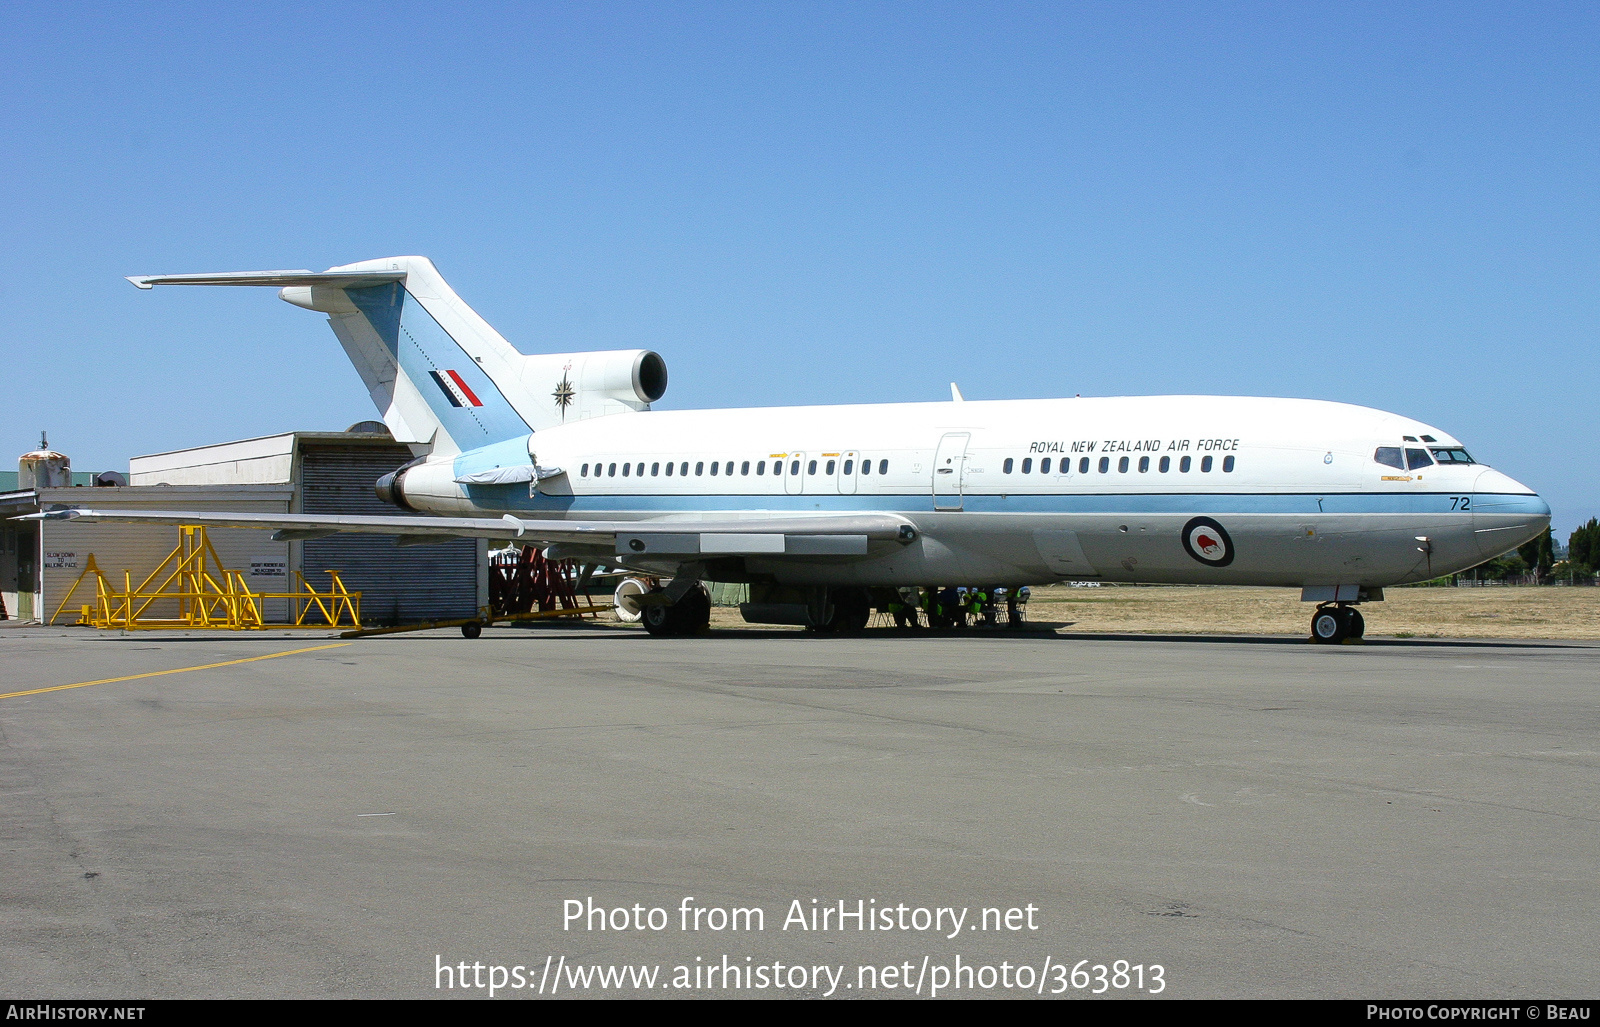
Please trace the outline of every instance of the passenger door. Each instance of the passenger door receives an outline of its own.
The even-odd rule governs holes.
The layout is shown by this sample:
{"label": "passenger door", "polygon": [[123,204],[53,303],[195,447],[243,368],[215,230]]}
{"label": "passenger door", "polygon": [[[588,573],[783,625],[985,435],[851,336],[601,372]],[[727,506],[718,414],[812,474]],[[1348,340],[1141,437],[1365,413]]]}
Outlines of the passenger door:
{"label": "passenger door", "polygon": [[838,491],[842,494],[854,494],[857,490],[857,468],[859,461],[859,453],[855,451],[847,451],[841,454],[842,463],[839,474],[838,483]]}
{"label": "passenger door", "polygon": [[796,451],[789,453],[783,461],[784,486],[786,493],[793,495],[801,494],[803,490],[803,479],[806,457],[804,453]]}
{"label": "passenger door", "polygon": [[932,490],[935,510],[960,511],[963,506],[963,481],[967,447],[970,440],[970,432],[945,433],[941,439],[936,452],[932,474]]}

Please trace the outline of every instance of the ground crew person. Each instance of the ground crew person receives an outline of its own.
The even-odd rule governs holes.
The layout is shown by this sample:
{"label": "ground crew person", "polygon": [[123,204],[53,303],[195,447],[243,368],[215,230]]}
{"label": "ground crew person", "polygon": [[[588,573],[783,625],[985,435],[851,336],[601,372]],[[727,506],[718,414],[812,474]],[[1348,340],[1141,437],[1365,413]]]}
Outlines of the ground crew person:
{"label": "ground crew person", "polygon": [[1021,617],[1017,601],[1017,589],[1003,589],[1007,616],[1007,623],[1009,627],[1015,627],[1021,625]]}
{"label": "ground crew person", "polygon": [[914,589],[911,597],[906,596],[905,590],[896,590],[893,597],[886,607],[886,611],[891,614],[898,628],[909,628],[914,629],[920,627],[917,615],[917,609],[914,604],[916,593]]}
{"label": "ground crew person", "polygon": [[996,622],[996,609],[991,595],[986,589],[979,589],[976,594],[974,609],[974,618],[981,617],[986,626],[993,627]]}
{"label": "ground crew person", "polygon": [[938,606],[939,614],[949,627],[966,627],[965,613],[957,589],[953,586],[947,586],[938,594]]}

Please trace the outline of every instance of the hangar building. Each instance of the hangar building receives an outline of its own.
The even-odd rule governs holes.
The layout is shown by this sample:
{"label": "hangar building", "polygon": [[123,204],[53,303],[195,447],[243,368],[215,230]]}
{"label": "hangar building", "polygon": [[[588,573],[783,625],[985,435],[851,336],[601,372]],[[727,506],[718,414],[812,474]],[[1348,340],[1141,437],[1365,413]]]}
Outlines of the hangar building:
{"label": "hangar building", "polygon": [[[217,511],[405,515],[378,500],[372,487],[377,478],[411,460],[414,455],[376,422],[364,422],[345,432],[295,432],[133,458],[126,486],[45,485],[0,494],[0,518],[66,506]],[[245,572],[249,587],[263,591],[286,591],[298,570],[319,592],[328,585],[327,569],[337,569],[347,589],[362,592],[362,620],[370,625],[473,616],[488,600],[487,542],[467,538],[401,548],[390,535],[342,534],[300,541],[275,542],[267,530],[212,528],[207,532],[225,566]],[[9,617],[50,620],[92,552],[100,569],[119,583],[125,569],[137,584],[177,545],[178,531],[173,526],[94,524],[62,520],[7,524],[0,538],[0,583]],[[265,619],[280,622],[289,618],[288,602],[268,602]],[[82,589],[55,623],[74,623]]]}

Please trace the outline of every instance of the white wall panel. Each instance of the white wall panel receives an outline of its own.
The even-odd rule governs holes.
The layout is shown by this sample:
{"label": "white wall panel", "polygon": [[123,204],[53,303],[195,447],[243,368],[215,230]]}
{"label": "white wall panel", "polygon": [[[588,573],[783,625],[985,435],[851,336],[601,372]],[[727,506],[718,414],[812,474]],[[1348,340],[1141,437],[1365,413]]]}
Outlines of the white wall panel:
{"label": "white wall panel", "polygon": [[[136,586],[179,544],[179,528],[172,526],[91,523],[64,520],[43,522],[42,552],[72,555],[54,560],[47,555],[43,569],[43,618],[51,618],[85,566],[90,553],[117,589],[122,587],[125,570]],[[293,493],[288,487],[244,486],[203,488],[130,486],[125,488],[64,488],[40,490],[42,508],[61,505],[115,508],[287,513]],[[247,585],[258,591],[286,591],[293,578],[257,577],[249,574],[253,560],[289,562],[289,545],[271,541],[271,531],[233,528],[209,528],[208,537],[226,568],[245,571]],[[75,624],[79,606],[94,603],[93,579],[85,579],[55,623]],[[280,600],[269,602],[263,614],[270,623],[288,620],[288,602]],[[176,617],[176,603],[153,604],[147,615],[157,618]]]}

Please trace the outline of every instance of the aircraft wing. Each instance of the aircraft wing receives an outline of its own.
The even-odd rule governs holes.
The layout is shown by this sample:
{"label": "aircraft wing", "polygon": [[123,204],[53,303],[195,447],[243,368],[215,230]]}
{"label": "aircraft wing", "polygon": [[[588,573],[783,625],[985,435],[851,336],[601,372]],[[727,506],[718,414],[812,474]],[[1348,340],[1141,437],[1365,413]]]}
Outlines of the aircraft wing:
{"label": "aircraft wing", "polygon": [[187,525],[275,530],[277,541],[309,539],[345,532],[395,535],[420,541],[444,536],[481,538],[538,545],[571,544],[612,548],[619,555],[691,558],[704,555],[829,556],[866,555],[869,540],[895,540],[909,544],[918,534],[912,522],[900,516],[876,513],[807,516],[779,515],[719,519],[622,521],[522,519],[509,514],[496,518],[331,515],[68,508],[27,515],[18,520],[72,519],[90,522]]}

